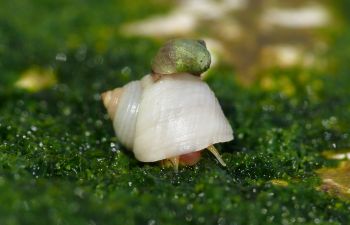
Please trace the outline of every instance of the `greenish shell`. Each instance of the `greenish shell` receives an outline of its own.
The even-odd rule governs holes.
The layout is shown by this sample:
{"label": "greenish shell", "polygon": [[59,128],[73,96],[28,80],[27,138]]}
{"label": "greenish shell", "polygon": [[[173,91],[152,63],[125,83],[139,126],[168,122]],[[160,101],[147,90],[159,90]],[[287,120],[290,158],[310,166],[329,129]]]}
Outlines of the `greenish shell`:
{"label": "greenish shell", "polygon": [[209,52],[206,47],[204,40],[179,39],[169,41],[159,50],[154,59],[152,63],[152,69],[153,73],[158,74],[172,74],[184,72],[189,73],[195,75],[199,75],[209,69],[211,61],[211,57]]}

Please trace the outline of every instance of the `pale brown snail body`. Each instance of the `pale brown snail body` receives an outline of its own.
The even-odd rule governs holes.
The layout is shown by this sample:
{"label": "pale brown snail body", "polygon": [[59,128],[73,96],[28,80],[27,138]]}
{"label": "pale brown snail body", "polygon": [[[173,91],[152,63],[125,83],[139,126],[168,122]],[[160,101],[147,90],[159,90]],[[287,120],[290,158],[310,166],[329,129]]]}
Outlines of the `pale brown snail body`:
{"label": "pale brown snail body", "polygon": [[210,56],[203,41],[187,40],[181,39],[168,42],[158,53],[152,65],[153,74],[144,76],[141,80],[131,82],[122,87],[102,93],[103,102],[113,123],[113,127],[120,142],[134,153],[135,157],[141,162],[170,161],[177,171],[179,162],[192,165],[198,161],[200,156],[199,151],[208,148],[217,158],[221,164],[226,165],[212,144],[226,142],[233,139],[233,132],[231,127],[224,115],[217,99],[206,83],[202,81],[198,75],[207,70],[210,65]]}

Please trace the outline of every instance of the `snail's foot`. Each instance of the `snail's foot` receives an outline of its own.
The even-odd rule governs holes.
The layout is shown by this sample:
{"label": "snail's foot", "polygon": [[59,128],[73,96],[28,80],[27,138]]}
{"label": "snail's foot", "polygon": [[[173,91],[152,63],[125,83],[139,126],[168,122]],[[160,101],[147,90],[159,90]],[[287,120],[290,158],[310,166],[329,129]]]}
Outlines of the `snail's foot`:
{"label": "snail's foot", "polygon": [[200,160],[201,152],[202,151],[195,151],[197,152],[193,152],[177,156],[165,159],[160,161],[163,168],[168,167],[173,167],[175,172],[178,172],[178,169],[179,165],[184,166],[192,166],[196,164]]}
{"label": "snail's foot", "polygon": [[180,160],[179,158],[180,165],[187,166],[192,166],[199,162],[201,155],[201,151],[197,151],[189,153],[181,155],[180,156]]}

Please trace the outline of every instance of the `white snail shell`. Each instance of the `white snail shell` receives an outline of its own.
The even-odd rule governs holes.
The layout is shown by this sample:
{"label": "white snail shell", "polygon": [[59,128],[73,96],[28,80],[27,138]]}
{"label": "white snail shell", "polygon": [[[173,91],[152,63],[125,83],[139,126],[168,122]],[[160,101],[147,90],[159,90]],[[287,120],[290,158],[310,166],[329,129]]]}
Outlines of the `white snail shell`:
{"label": "white snail shell", "polygon": [[140,80],[131,82],[120,88],[105,92],[102,96],[104,103],[113,122],[113,127],[120,142],[133,152],[135,156],[139,161],[146,162],[152,162],[170,158],[201,150],[216,143],[229,141],[233,139],[233,131],[222,110],[217,99],[207,84],[197,77],[187,73],[180,73],[167,76],[163,76],[155,82],[151,75],[147,75]]}

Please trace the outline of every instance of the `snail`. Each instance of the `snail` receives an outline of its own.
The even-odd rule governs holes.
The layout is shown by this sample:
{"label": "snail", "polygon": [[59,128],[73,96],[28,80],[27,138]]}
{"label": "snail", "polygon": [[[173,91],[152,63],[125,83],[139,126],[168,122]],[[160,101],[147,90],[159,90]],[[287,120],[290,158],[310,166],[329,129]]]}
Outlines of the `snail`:
{"label": "snail", "polygon": [[215,148],[214,144],[233,140],[233,131],[221,108],[217,99],[207,84],[201,80],[200,75],[210,67],[210,54],[202,40],[176,39],[167,42],[158,52],[152,62],[152,73],[143,77],[139,80],[130,82],[122,87],[105,92],[101,95],[103,103],[107,110],[109,116],[113,122],[113,127],[120,143],[133,152],[137,160],[144,162],[151,162],[160,161],[164,164],[170,163],[177,172],[179,164],[192,165],[199,161],[201,150],[206,149],[213,153],[222,166],[226,166],[219,153]]}

